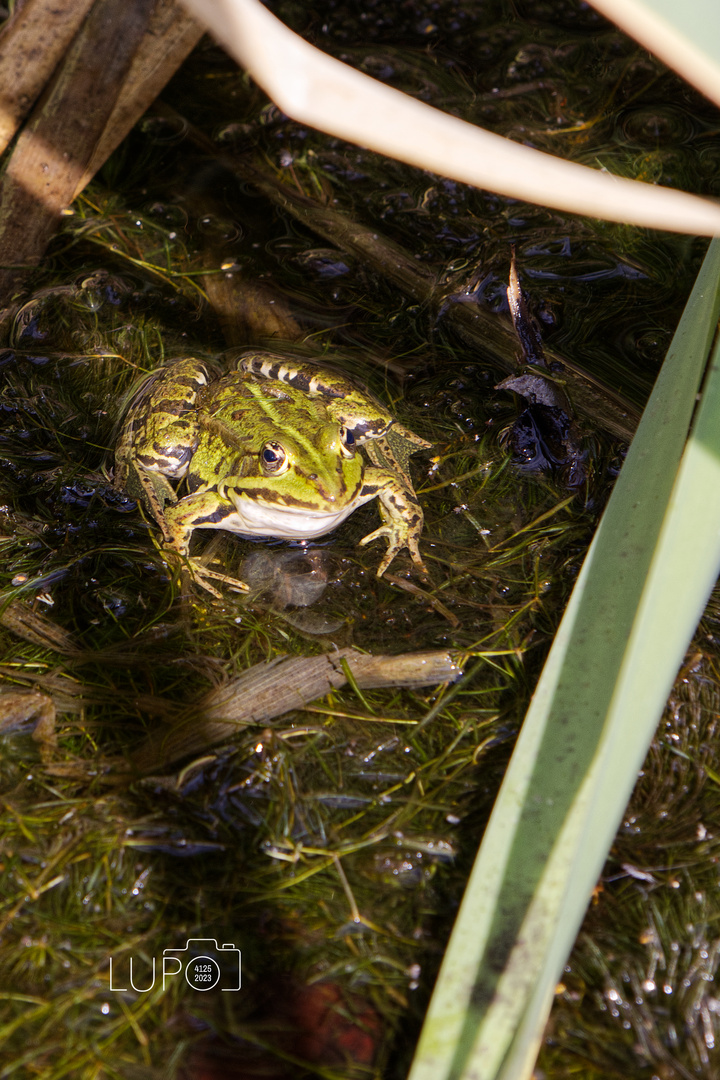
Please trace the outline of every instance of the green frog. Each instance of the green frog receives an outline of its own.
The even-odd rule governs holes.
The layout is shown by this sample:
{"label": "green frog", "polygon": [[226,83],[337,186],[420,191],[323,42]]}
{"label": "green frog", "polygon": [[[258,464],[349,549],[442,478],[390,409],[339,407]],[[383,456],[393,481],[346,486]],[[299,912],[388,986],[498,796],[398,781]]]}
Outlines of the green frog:
{"label": "green frog", "polygon": [[407,470],[410,455],[432,445],[401,426],[371,394],[330,369],[267,352],[251,352],[240,357],[235,371],[224,376],[212,364],[191,358],[176,361],[150,375],[137,390],[126,415],[116,453],[115,486],[140,499],[161,528],[166,548],[188,562],[199,584],[219,596],[207,578],[245,586],[190,559],[189,544],[195,528],[223,529],[244,536],[310,540],[332,531],[358,507],[377,497],[383,524],[360,541],[361,546],[383,537],[388,546],[376,573],[381,576],[402,548],[407,548],[414,563],[425,572],[418,545],[424,519]]}

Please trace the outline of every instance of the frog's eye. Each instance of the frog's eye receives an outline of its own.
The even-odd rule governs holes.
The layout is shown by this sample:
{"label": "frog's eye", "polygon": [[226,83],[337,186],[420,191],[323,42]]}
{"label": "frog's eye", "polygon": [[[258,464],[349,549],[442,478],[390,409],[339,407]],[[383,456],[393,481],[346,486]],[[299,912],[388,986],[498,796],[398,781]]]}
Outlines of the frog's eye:
{"label": "frog's eye", "polygon": [[355,452],[357,441],[353,431],[343,426],[340,429],[340,435],[342,452],[345,457],[352,458],[355,454]]}
{"label": "frog's eye", "polygon": [[260,455],[263,472],[269,475],[276,475],[283,472],[288,468],[289,464],[288,458],[285,450],[279,443],[273,441],[265,443]]}

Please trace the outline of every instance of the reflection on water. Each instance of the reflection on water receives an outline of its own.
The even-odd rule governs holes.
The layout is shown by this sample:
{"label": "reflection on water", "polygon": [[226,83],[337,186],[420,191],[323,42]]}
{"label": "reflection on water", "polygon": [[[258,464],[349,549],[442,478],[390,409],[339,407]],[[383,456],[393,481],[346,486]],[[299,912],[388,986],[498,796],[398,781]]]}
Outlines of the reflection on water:
{"label": "reflection on water", "polygon": [[324,612],[320,603],[332,574],[332,557],[322,548],[301,544],[296,546],[279,548],[263,545],[262,549],[247,556],[242,563],[241,576],[243,581],[250,586],[252,599],[262,598],[270,605],[270,609],[301,633],[316,637],[337,634],[347,621],[330,611]]}

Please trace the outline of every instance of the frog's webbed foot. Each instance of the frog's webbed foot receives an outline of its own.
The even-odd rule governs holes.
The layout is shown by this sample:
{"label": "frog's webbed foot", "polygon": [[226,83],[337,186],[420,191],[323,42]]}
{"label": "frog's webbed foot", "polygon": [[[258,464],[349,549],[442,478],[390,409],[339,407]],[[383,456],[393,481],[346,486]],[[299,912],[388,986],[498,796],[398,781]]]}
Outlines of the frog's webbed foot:
{"label": "frog's webbed foot", "polygon": [[418,535],[407,534],[395,523],[390,521],[386,523],[359,541],[359,546],[364,546],[377,539],[384,538],[388,541],[388,548],[376,572],[378,577],[382,576],[394,559],[404,548],[408,549],[413,562],[424,575],[428,573],[419,551]]}
{"label": "frog's webbed foot", "polygon": [[208,578],[226,585],[233,591],[242,592],[248,592],[250,587],[239,579],[209,569],[197,561],[193,559],[189,560],[194,581],[213,595],[218,598],[222,598],[222,594],[217,591],[206,579]]}
{"label": "frog's webbed foot", "polygon": [[249,591],[249,586],[240,580],[220,572],[211,570],[198,559],[180,554],[176,551],[165,548],[163,555],[168,565],[172,567],[173,573],[180,581],[184,577],[189,577],[191,581],[207,591],[217,599],[223,599],[222,593],[217,590],[209,581],[216,581],[227,586],[234,591],[245,592]]}
{"label": "frog's webbed foot", "polygon": [[419,551],[419,540],[422,533],[424,520],[422,509],[411,486],[392,470],[371,466],[365,469],[365,480],[361,495],[363,502],[378,496],[378,508],[384,524],[358,542],[363,546],[379,538],[386,538],[388,548],[377,570],[377,577],[382,576],[399,552],[407,548],[414,563],[423,574],[427,576],[427,571]]}

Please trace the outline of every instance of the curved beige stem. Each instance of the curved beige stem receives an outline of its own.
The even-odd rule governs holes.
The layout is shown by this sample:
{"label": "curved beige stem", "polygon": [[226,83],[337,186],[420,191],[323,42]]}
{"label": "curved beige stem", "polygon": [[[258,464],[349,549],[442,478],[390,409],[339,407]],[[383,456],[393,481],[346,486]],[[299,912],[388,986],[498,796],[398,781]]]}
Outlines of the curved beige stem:
{"label": "curved beige stem", "polygon": [[571,212],[660,229],[705,235],[720,234],[720,203],[673,190],[616,177],[520,145],[433,108],[383,84],[330,57],[301,39],[255,0],[183,0],[199,21],[203,22],[285,113],[298,121],[426,170],[512,197]]}
{"label": "curved beige stem", "polygon": [[717,55],[717,0],[693,0],[689,3],[679,5],[678,0],[652,0],[651,4],[630,0],[590,0],[594,7],[655,54],[713,101],[720,107],[720,66],[711,59],[703,46],[715,41],[715,51]]}

